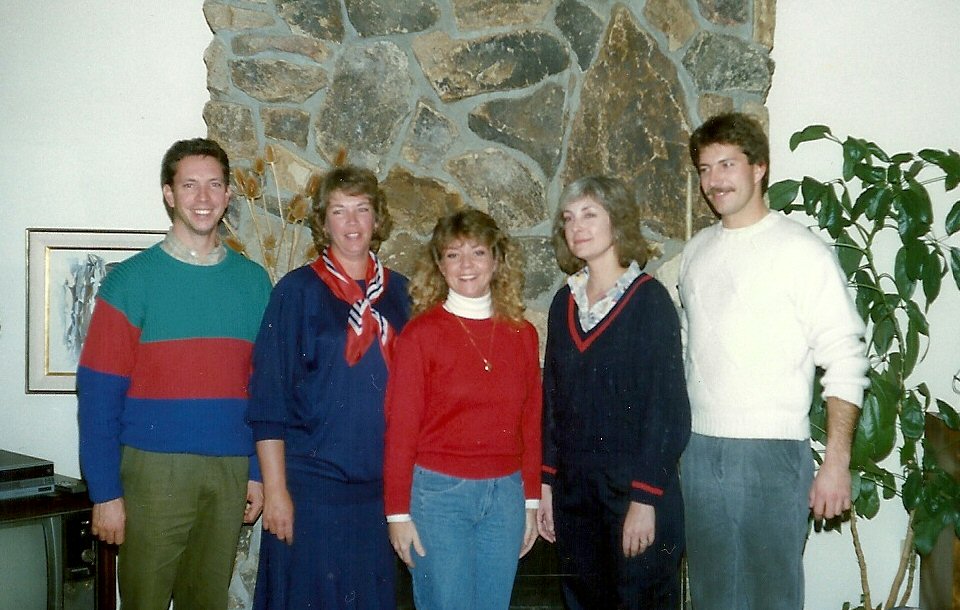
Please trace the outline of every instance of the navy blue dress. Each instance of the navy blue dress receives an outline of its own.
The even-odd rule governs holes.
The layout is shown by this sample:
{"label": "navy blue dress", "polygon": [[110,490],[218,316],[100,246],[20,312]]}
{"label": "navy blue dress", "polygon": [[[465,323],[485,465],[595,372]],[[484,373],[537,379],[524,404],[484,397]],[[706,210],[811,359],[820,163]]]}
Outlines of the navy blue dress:
{"label": "navy blue dress", "polygon": [[[344,608],[395,609],[394,556],[388,538],[383,507],[383,441],[385,429],[383,406],[388,370],[376,340],[356,364],[348,367],[344,355],[349,304],[336,298],[308,265],[291,272],[278,283],[271,296],[254,349],[248,418],[256,440],[279,439],[284,440],[288,489],[294,505],[293,543],[289,546],[267,531],[263,533],[254,607],[259,610],[298,610],[306,608]],[[387,319],[397,334],[410,316],[406,277],[387,270],[384,295],[373,305]]]}

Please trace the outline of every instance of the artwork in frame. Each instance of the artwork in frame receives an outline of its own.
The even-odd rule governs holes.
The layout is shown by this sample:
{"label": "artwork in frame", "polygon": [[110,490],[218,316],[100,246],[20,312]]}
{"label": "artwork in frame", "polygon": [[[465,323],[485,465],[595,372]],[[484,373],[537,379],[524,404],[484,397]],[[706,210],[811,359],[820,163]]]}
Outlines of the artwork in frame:
{"label": "artwork in frame", "polygon": [[26,393],[75,393],[76,371],[82,344],[92,313],[96,294],[104,277],[111,267],[163,239],[165,231],[113,231],[46,229],[27,229],[27,334]]}

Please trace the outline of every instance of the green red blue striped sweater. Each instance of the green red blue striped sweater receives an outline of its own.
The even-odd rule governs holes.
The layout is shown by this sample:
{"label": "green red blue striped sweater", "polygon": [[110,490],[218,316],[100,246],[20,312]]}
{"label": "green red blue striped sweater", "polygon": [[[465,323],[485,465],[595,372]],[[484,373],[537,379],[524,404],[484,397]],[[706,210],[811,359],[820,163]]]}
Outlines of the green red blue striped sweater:
{"label": "green red blue striped sweater", "polygon": [[254,455],[252,433],[244,421],[253,343],[272,286],[263,268],[228,249],[226,259],[213,266],[196,266],[176,260],[156,245],[122,262],[108,274],[101,286],[81,355],[77,377],[80,463],[93,502],[104,502],[124,495],[120,479],[120,448],[124,445],[147,451],[222,456]]}

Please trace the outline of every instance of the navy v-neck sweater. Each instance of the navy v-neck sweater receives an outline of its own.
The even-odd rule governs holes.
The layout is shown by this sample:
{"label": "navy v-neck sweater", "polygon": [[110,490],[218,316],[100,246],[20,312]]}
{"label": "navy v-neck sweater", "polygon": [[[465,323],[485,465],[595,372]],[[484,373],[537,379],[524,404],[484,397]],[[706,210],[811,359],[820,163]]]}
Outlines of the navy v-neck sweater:
{"label": "navy v-neck sweater", "polygon": [[605,318],[587,333],[580,329],[578,309],[567,285],[557,293],[550,308],[544,372],[543,439],[543,483],[552,484],[558,471],[573,467],[603,468],[615,486],[630,490],[631,500],[655,506],[677,476],[677,461],[690,435],[690,410],[686,392],[677,312],[665,288],[649,275],[641,274]]}

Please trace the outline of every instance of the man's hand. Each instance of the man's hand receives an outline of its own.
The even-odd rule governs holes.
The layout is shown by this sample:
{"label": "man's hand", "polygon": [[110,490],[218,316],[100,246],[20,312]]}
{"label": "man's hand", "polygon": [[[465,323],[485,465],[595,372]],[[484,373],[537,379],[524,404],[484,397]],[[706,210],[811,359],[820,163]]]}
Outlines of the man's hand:
{"label": "man's hand", "polygon": [[274,491],[270,491],[265,494],[263,506],[263,529],[272,533],[287,544],[292,544],[293,540],[294,506],[288,491],[285,487]]}
{"label": "man's hand", "polygon": [[857,406],[839,398],[828,396],[826,400],[827,416],[827,437],[824,458],[809,493],[809,506],[815,520],[830,519],[840,515],[851,508],[851,479],[849,468],[852,441],[860,412]]}
{"label": "man's hand", "polygon": [[403,521],[401,522],[392,522],[388,523],[388,528],[390,543],[397,554],[406,565],[411,568],[415,566],[411,550],[411,544],[415,552],[421,557],[425,556],[426,552],[421,543],[415,526],[412,521]]}
{"label": "man's hand", "polygon": [[543,484],[541,487],[541,499],[539,507],[537,511],[537,528],[540,536],[552,543],[556,541],[552,501],[552,489],[550,485]]}
{"label": "man's hand", "polygon": [[525,529],[523,542],[519,556],[521,558],[527,554],[532,548],[538,537],[538,532],[537,519],[538,509],[525,509]]}
{"label": "man's hand", "polygon": [[840,515],[851,508],[851,478],[848,466],[825,462],[821,466],[815,478],[809,494],[809,505],[815,520],[830,519]]}
{"label": "man's hand", "polygon": [[244,524],[253,525],[263,510],[264,498],[263,484],[252,480],[248,481],[246,499],[246,505],[243,517]]}
{"label": "man's hand", "polygon": [[634,557],[646,551],[653,543],[655,539],[655,510],[653,506],[636,502],[631,502],[624,523],[622,541],[622,549],[625,557]]}
{"label": "man's hand", "polygon": [[122,497],[102,503],[93,504],[91,528],[92,534],[104,542],[110,544],[123,544],[125,535],[125,505]]}

